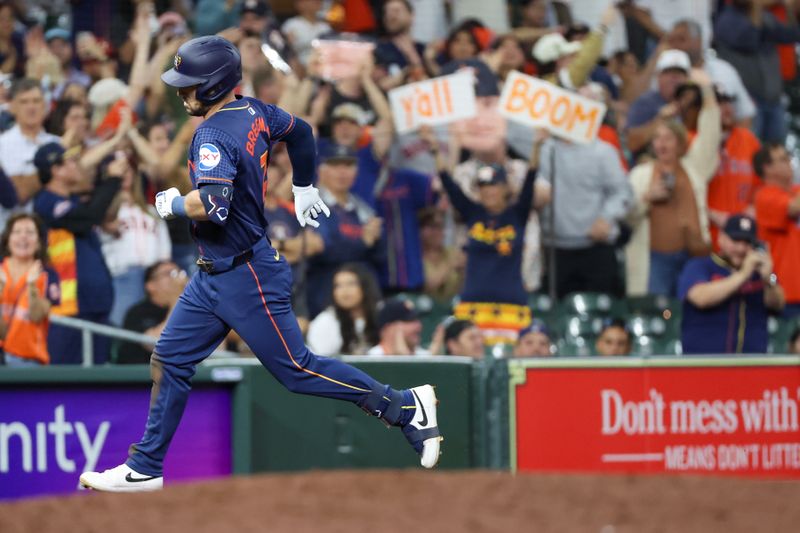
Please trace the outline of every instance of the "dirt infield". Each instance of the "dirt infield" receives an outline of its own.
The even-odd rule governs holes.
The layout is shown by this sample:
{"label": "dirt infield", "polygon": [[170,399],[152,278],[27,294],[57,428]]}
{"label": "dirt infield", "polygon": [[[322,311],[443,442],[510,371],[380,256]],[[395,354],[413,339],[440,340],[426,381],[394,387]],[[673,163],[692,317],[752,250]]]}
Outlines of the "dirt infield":
{"label": "dirt infield", "polygon": [[417,532],[600,532],[604,533],[643,532],[798,532],[800,521],[800,483],[704,477],[513,475],[493,472],[351,471],[257,476],[170,487],[157,494],[121,495],[96,493],[0,504],[0,533],[92,532],[115,533],[251,532]]}

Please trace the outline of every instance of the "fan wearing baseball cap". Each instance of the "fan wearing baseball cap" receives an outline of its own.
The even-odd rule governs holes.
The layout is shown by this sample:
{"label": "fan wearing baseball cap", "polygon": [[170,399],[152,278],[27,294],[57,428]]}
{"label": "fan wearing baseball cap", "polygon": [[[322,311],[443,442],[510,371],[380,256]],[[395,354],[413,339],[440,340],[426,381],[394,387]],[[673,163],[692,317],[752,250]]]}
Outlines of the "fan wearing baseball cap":
{"label": "fan wearing baseball cap", "polygon": [[[77,163],[78,147],[65,150],[59,143],[49,143],[39,147],[34,156],[33,161],[44,188],[33,199],[33,209],[43,220],[49,229],[48,250],[53,268],[61,280],[61,303],[51,311],[56,315],[71,316],[101,324],[107,323],[113,300],[113,287],[111,277],[102,253],[100,240],[93,228],[102,223],[113,200],[120,188],[122,177],[128,169],[127,158],[115,158],[105,168],[89,199],[84,201],[78,195],[81,183],[80,170]],[[81,362],[82,340],[81,331],[51,323],[48,340],[51,364],[77,364]],[[94,343],[94,364],[107,362],[110,346],[110,340],[97,337]]]}
{"label": "fan wearing baseball cap", "polygon": [[484,331],[484,344],[514,343],[519,330],[529,325],[531,316],[521,274],[525,228],[532,206],[534,195],[534,184],[538,172],[540,148],[546,137],[542,132],[536,138],[529,162],[526,176],[517,199],[511,199],[505,167],[496,163],[480,165],[476,173],[478,201],[469,198],[452,177],[449,164],[439,150],[431,130],[421,130],[422,137],[436,157],[438,171],[442,186],[454,208],[468,227],[468,239],[465,249],[467,260],[465,284],[460,296],[461,301],[454,310],[454,317],[471,321]]}
{"label": "fan wearing baseball cap", "polygon": [[367,355],[429,355],[429,352],[419,345],[421,337],[422,326],[418,315],[412,302],[401,297],[393,297],[382,302],[378,307],[377,322],[379,329],[379,343],[368,350]]}
{"label": "fan wearing baseball cap", "polygon": [[677,90],[680,86],[688,81],[691,68],[691,62],[689,57],[685,52],[675,49],[663,50],[656,61],[656,88],[646,92],[632,103],[628,116],[627,137],[629,150],[635,154],[639,154],[647,147],[654,136],[656,127],[661,119],[673,118],[677,115],[678,107],[674,103]]}
{"label": "fan wearing baseball cap", "polygon": [[559,85],[567,89],[575,90],[579,88],[587,81],[603,50],[604,41],[609,28],[617,18],[618,12],[613,1],[604,9],[599,25],[582,41],[569,42],[559,33],[550,33],[539,38],[533,47],[532,54],[538,66],[538,75],[546,81]]}
{"label": "fan wearing baseball cap", "polygon": [[745,215],[738,214],[729,217],[718,239],[720,253],[692,259],[686,264],[679,281],[679,296],[683,303],[681,334],[683,354],[766,353],[768,341],[767,319],[769,311],[780,312],[785,304],[784,292],[773,270],[773,263],[769,253],[757,239],[756,221]]}

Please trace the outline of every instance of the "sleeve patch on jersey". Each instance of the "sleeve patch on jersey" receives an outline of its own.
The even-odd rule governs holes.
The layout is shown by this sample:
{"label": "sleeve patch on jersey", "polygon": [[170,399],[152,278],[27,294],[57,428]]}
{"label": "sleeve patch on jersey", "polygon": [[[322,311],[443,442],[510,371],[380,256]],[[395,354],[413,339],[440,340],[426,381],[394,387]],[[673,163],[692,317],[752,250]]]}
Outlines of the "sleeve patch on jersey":
{"label": "sleeve patch on jersey", "polygon": [[59,218],[64,215],[69,211],[70,211],[73,205],[72,201],[68,200],[63,200],[54,205],[53,211],[53,218]]}
{"label": "sleeve patch on jersey", "polygon": [[198,154],[198,168],[202,171],[207,171],[213,169],[219,164],[221,157],[220,150],[213,144],[209,143],[205,143],[200,146]]}

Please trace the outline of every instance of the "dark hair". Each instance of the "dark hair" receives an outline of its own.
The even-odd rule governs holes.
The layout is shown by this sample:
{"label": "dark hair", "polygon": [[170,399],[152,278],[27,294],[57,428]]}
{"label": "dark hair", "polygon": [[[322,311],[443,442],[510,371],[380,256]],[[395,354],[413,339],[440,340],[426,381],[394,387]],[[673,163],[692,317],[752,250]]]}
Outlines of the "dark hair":
{"label": "dark hair", "polygon": [[444,215],[441,211],[434,207],[428,207],[424,208],[418,212],[418,224],[420,228],[425,226],[432,225],[439,220],[443,220]]}
{"label": "dark hair", "polygon": [[57,136],[62,136],[65,131],[65,127],[64,123],[67,116],[73,107],[82,107],[86,112],[88,117],[89,110],[88,105],[78,101],[70,99],[66,99],[58,101],[49,116],[46,125],[46,130],[50,133]]}
{"label": "dark hair", "polygon": [[456,319],[449,322],[445,327],[444,339],[445,343],[451,340],[457,340],[463,332],[476,325],[471,321],[462,319]]}
{"label": "dark hair", "polygon": [[47,247],[48,243],[47,236],[47,229],[41,218],[37,214],[23,212],[12,215],[8,220],[0,238],[0,253],[3,258],[11,256],[11,252],[9,248],[9,243],[10,235],[14,225],[19,221],[25,219],[33,221],[36,229],[40,244],[39,249],[33,256],[44,264],[48,263],[48,258]]}
{"label": "dark hair", "polygon": [[413,4],[408,0],[386,0],[383,5],[383,10],[385,13],[385,7],[392,1],[398,1],[404,4],[408,11],[413,14],[414,12]]}
{"label": "dark hair", "polygon": [[467,20],[466,22],[462,23],[451,31],[446,40],[443,53],[444,62],[448,62],[453,59],[450,54],[450,47],[460,33],[466,33],[469,37],[476,50],[475,57],[481,52],[481,45],[474,31],[474,24]]}
{"label": "dark hair", "polygon": [[20,78],[12,84],[10,95],[10,99],[14,100],[13,99],[20,94],[35,89],[37,89],[43,93],[44,93],[41,87],[41,83],[37,80],[32,78]]}
{"label": "dark hair", "polygon": [[564,36],[567,41],[573,41],[576,37],[581,36],[585,36],[589,34],[591,30],[586,24],[576,23],[569,26]]}
{"label": "dark hair", "polygon": [[757,176],[762,179],[764,178],[764,174],[765,166],[772,163],[772,151],[779,148],[785,148],[781,143],[766,143],[761,146],[761,148],[754,154],[752,162],[753,169]]}
{"label": "dark hair", "polygon": [[[356,276],[362,292],[362,301],[360,305],[365,321],[364,337],[370,347],[379,343],[379,330],[377,325],[376,308],[381,295],[378,286],[373,274],[362,265],[355,263],[346,263],[339,268],[334,275],[334,279],[339,273],[348,272]],[[355,326],[355,322],[351,314],[337,305],[333,296],[334,289],[332,284],[331,295],[331,301],[338,321],[340,325],[340,330],[343,341],[342,346],[342,353],[349,353],[355,348],[358,341]]]}
{"label": "dark hair", "polygon": [[621,318],[617,317],[613,317],[607,319],[603,322],[601,330],[598,336],[602,336],[605,331],[611,328],[619,328],[623,330],[626,334],[629,342],[631,341],[631,333],[629,329],[625,320]]}
{"label": "dark hair", "polygon": [[144,283],[151,282],[155,275],[157,270],[162,266],[166,264],[174,264],[174,261],[170,260],[162,260],[157,262],[146,268],[144,275]]}

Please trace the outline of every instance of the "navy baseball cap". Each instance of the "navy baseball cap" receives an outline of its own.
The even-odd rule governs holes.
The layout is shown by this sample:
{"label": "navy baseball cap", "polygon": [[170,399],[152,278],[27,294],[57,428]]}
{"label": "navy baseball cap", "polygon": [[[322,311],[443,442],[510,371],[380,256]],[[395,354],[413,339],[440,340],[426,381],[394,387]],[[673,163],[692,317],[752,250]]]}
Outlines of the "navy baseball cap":
{"label": "navy baseball cap", "polygon": [[447,75],[455,73],[462,70],[471,70],[475,77],[475,92],[476,96],[499,96],[498,78],[490,68],[482,61],[478,59],[467,59],[463,60],[455,60],[448,63],[443,66],[441,71],[442,75]]}
{"label": "navy baseball cap", "polygon": [[478,170],[476,178],[478,186],[507,183],[507,174],[503,165],[494,163],[481,166]]}
{"label": "navy baseball cap", "polygon": [[550,332],[548,327],[542,320],[538,319],[533,319],[529,326],[519,331],[518,336],[518,341],[522,339],[526,335],[530,333],[541,333],[545,335],[550,339]]}
{"label": "navy baseball cap", "polygon": [[394,322],[410,322],[418,320],[418,315],[412,302],[402,298],[395,297],[384,301],[379,307],[377,319],[378,327],[382,328],[387,325]]}
{"label": "navy baseball cap", "polygon": [[729,217],[723,229],[724,233],[734,240],[747,242],[753,244],[757,242],[757,228],[755,220],[745,215],[737,214]]}
{"label": "navy baseball cap", "polygon": [[62,163],[66,152],[65,148],[60,143],[52,142],[43,145],[36,150],[33,160],[33,163],[37,170],[41,183],[44,185],[48,183],[52,177],[51,169],[53,165]]}
{"label": "navy baseball cap", "polygon": [[357,152],[353,149],[344,145],[336,144],[327,144],[319,154],[320,162],[334,164],[336,163],[355,164],[357,160]]}

